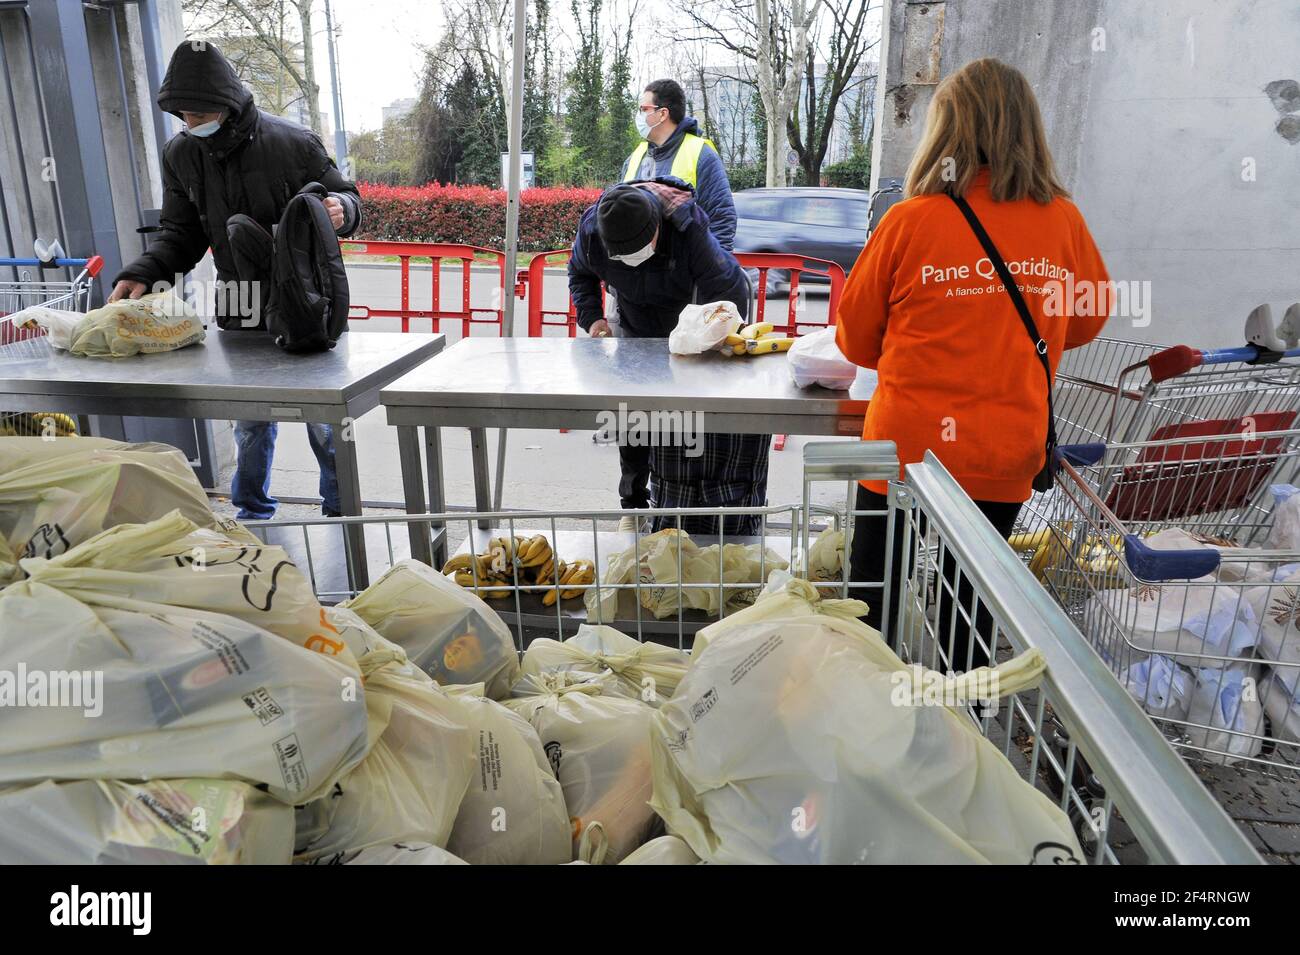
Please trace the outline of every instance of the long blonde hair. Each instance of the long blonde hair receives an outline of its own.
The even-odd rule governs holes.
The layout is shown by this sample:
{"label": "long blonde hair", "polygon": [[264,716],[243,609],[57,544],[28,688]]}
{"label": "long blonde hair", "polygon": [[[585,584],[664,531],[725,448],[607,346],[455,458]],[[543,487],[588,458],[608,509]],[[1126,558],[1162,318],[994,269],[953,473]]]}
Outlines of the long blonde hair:
{"label": "long blonde hair", "polygon": [[990,169],[990,189],[994,201],[1013,201],[1029,197],[1044,205],[1056,197],[1069,195],[1058,179],[1046,138],[1037,101],[1027,79],[1017,70],[991,57],[971,62],[939,83],[928,110],[925,132],[908,169],[904,197],[940,193],[964,196],[981,165]]}

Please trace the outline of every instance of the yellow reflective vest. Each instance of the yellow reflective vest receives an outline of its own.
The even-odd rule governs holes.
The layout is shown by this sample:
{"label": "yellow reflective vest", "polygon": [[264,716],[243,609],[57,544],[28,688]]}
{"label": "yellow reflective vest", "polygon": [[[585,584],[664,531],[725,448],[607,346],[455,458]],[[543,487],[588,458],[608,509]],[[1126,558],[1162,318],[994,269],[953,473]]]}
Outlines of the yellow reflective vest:
{"label": "yellow reflective vest", "polygon": [[[688,183],[692,188],[696,188],[699,157],[705,145],[716,148],[712,142],[704,137],[689,133],[684,136],[675,153],[670,171],[671,175]],[[639,178],[638,171],[648,149],[648,141],[642,140],[630,155],[624,182],[631,181]]]}

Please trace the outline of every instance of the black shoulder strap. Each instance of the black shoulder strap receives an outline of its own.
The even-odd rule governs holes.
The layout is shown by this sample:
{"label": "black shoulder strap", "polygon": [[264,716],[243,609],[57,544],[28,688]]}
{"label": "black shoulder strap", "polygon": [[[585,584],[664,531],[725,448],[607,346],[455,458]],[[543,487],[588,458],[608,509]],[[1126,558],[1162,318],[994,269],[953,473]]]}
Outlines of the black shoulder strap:
{"label": "black shoulder strap", "polygon": [[1046,375],[1048,406],[1048,447],[1054,447],[1056,443],[1052,389],[1052,372],[1046,343],[1039,332],[1023,297],[999,252],[971,207],[963,197],[950,195],[979,241],[1007,291],[1027,332]]}

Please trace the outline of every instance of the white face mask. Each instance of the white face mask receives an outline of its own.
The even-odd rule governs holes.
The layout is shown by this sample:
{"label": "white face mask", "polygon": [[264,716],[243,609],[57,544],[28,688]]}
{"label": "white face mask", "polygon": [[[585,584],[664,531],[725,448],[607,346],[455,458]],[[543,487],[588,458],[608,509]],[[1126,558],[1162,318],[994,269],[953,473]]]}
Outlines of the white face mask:
{"label": "white face mask", "polygon": [[624,255],[611,255],[612,259],[633,268],[638,266],[647,260],[654,254],[655,248],[653,242],[643,248],[635,252]]}
{"label": "white face mask", "polygon": [[201,138],[205,138],[214,134],[222,125],[220,120],[208,122],[192,128],[186,128],[189,135]]}
{"label": "white face mask", "polygon": [[662,120],[653,127],[649,125],[646,112],[638,109],[635,118],[636,127],[640,136],[644,139],[648,139],[651,130],[664,122]]}

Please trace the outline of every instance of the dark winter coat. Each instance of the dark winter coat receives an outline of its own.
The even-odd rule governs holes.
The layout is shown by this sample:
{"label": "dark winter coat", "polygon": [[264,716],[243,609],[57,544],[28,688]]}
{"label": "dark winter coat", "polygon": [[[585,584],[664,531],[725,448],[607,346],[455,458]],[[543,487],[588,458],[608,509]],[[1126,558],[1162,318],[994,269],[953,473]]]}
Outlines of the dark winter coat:
{"label": "dark winter coat", "polygon": [[676,325],[682,308],[693,302],[704,303],[726,300],[734,302],[743,317],[748,315],[749,287],[746,277],[732,254],[721,247],[709,228],[709,218],[697,205],[689,188],[679,180],[663,179],[637,184],[650,193],[660,208],[662,220],[654,254],[635,268],[609,258],[597,229],[598,203],[588,208],[581,217],[568,268],[569,287],[579,325],[585,330],[603,316],[600,282],[604,283],[617,294],[620,324],[630,337],[666,337]]}
{"label": "dark winter coat", "polygon": [[166,112],[229,110],[229,114],[216,134],[202,139],[182,130],[165,145],[162,166],[163,198],[160,229],[151,236],[148,250],[132,262],[114,280],[130,279],[151,285],[190,271],[211,246],[219,281],[235,281],[237,277],[226,231],[227,220],[237,212],[248,215],[269,231],[278,222],[289,199],[308,183],[319,182],[343,203],[345,219],[339,236],[350,235],[360,224],[360,197],[354,182],[345,180],[314,131],[259,110],[227,60],[213,44],[187,41],[175,50],[160,90],[157,103]]}

